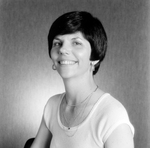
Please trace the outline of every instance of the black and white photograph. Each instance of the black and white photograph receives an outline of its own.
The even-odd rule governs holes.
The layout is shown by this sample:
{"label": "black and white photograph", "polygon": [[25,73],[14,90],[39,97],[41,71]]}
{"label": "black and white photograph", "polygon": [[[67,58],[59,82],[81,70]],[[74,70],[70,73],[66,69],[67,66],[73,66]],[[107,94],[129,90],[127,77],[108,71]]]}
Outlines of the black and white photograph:
{"label": "black and white photograph", "polygon": [[0,0],[0,148],[150,148],[150,61],[150,0],[62,0]]}

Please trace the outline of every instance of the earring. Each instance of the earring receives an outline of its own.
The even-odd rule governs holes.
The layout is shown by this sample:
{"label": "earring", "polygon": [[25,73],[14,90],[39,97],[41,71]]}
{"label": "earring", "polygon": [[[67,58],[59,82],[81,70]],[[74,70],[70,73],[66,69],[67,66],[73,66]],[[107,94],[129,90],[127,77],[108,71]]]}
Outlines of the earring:
{"label": "earring", "polygon": [[91,61],[90,66],[91,64],[91,71],[95,71],[95,65],[100,61],[98,60],[94,61]]}
{"label": "earring", "polygon": [[56,70],[56,67],[53,63],[52,68],[54,70]]}
{"label": "earring", "polygon": [[95,67],[94,62],[91,62],[90,66],[91,64],[91,70],[94,71],[95,71]]}

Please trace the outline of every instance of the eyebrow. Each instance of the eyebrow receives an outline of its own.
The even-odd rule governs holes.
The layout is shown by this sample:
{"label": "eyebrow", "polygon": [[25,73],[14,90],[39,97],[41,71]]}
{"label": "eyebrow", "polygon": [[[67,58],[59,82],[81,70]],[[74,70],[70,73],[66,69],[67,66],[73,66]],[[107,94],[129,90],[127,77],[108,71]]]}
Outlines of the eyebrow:
{"label": "eyebrow", "polygon": [[70,40],[80,39],[83,40],[79,37],[75,37]]}
{"label": "eyebrow", "polygon": [[[84,40],[82,38],[78,37],[75,37],[71,38],[71,40],[76,40],[77,39]],[[53,40],[57,40],[62,41],[62,39],[60,39],[60,38],[56,36]]]}
{"label": "eyebrow", "polygon": [[60,39],[57,37],[56,37],[52,40],[62,40]]}

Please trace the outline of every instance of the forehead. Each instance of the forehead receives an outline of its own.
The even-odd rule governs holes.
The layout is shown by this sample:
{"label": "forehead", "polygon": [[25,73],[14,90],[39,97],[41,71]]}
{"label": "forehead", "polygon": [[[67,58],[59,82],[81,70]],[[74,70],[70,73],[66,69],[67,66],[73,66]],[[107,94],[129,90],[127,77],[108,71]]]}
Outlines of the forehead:
{"label": "forehead", "polygon": [[86,40],[87,41],[81,32],[76,32],[74,33],[61,35],[57,35],[54,39],[66,39],[64,38],[71,39],[79,39]]}

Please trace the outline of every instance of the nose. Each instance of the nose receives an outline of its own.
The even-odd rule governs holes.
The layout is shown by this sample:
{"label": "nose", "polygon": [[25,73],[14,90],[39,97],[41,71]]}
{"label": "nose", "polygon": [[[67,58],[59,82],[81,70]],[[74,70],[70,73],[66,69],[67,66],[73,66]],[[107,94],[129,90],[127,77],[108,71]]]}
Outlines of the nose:
{"label": "nose", "polygon": [[68,55],[69,53],[68,47],[67,46],[63,44],[60,49],[59,51],[59,55],[60,54]]}

